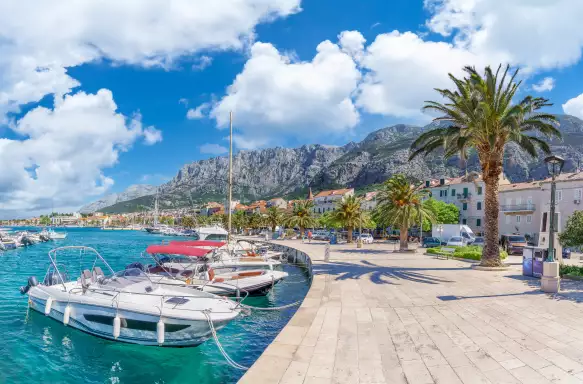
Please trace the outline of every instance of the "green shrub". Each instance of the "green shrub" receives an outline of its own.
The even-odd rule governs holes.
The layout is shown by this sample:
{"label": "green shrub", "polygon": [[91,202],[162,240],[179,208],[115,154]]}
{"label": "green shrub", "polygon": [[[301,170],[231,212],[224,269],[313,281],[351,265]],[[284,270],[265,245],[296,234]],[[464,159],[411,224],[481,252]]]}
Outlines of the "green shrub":
{"label": "green shrub", "polygon": [[560,276],[568,275],[575,276],[583,276],[583,267],[568,265],[561,264],[559,270]]}
{"label": "green shrub", "polygon": [[[477,246],[465,246],[461,247],[455,246],[447,246],[443,247],[428,248],[426,252],[429,254],[442,255],[448,255],[457,258],[469,259],[474,260],[481,260],[482,248]],[[501,259],[506,259],[508,255],[505,251],[501,250],[500,253]],[[455,249],[453,254],[443,251],[442,248],[450,248]]]}

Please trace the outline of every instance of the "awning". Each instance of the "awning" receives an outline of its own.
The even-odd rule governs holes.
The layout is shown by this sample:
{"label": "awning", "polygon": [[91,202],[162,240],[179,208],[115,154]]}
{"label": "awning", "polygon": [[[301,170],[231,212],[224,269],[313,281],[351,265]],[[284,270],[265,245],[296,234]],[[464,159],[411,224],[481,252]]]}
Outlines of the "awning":
{"label": "awning", "polygon": [[217,241],[198,240],[196,241],[180,241],[174,240],[170,242],[170,245],[172,245],[190,247],[221,247],[225,245],[226,244],[225,242]]}
{"label": "awning", "polygon": [[150,254],[159,254],[180,255],[198,257],[202,257],[206,255],[212,251],[212,250],[200,248],[190,247],[172,244],[168,245],[151,245],[147,247],[146,252]]}

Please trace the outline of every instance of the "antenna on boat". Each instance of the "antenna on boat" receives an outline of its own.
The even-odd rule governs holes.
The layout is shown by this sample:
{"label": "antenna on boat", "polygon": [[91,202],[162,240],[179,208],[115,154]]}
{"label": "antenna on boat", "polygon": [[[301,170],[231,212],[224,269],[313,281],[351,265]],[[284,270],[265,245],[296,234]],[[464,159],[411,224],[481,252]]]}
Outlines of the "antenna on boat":
{"label": "antenna on boat", "polygon": [[231,110],[229,114],[230,125],[229,148],[229,159],[228,182],[228,237],[228,241],[230,244],[231,236],[231,227],[232,215],[231,211],[232,189],[232,151],[233,131],[233,127],[232,123],[233,115]]}

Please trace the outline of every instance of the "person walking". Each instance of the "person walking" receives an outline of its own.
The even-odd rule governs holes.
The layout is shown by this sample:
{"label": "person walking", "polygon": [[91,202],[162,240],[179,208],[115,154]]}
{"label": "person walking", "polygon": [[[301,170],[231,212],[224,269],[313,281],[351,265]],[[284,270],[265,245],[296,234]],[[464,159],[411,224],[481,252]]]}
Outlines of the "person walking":
{"label": "person walking", "polygon": [[310,244],[311,243],[312,237],[312,233],[309,229],[307,236],[308,236],[308,240]]}

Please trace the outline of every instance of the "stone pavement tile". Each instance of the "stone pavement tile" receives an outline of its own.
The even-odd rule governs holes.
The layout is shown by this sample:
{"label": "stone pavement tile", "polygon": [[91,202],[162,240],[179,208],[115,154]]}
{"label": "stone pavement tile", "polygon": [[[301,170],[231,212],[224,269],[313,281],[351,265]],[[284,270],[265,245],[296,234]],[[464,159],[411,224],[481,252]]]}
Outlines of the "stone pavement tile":
{"label": "stone pavement tile", "polygon": [[515,358],[514,359],[503,361],[500,362],[500,363],[505,369],[509,370],[521,367],[526,365],[520,360]]}
{"label": "stone pavement tile", "polygon": [[521,384],[508,370],[502,368],[494,370],[484,372],[484,374],[492,383],[499,384]]}
{"label": "stone pavement tile", "polygon": [[439,365],[437,366],[429,366],[428,369],[433,378],[435,383],[444,384],[462,384],[462,382],[457,375],[451,366],[447,365]]}
{"label": "stone pavement tile", "polygon": [[479,369],[472,365],[465,365],[467,366],[455,367],[453,368],[458,376],[464,384],[489,384],[491,383],[486,377]]}
{"label": "stone pavement tile", "polygon": [[549,361],[534,352],[527,349],[523,347],[517,343],[513,341],[509,341],[500,343],[501,346],[527,365],[536,370],[543,368],[551,364]]}
{"label": "stone pavement tile", "polygon": [[465,353],[461,352],[457,353],[459,354],[453,354],[445,356],[446,359],[450,366],[454,368],[472,365],[471,361],[469,359]]}
{"label": "stone pavement tile", "polygon": [[266,355],[286,358],[288,359],[292,359],[298,347],[297,345],[284,344],[276,341],[271,344],[267,348],[264,353]]}
{"label": "stone pavement tile", "polygon": [[266,356],[262,355],[256,362],[247,372],[239,382],[243,384],[267,384],[278,383],[285,373],[291,362],[291,360],[272,356]]}
{"label": "stone pavement tile", "polygon": [[314,347],[299,345],[301,346],[298,346],[292,358],[294,361],[310,363],[312,356],[314,352]]}
{"label": "stone pavement tile", "polygon": [[335,365],[340,366],[358,366],[359,358],[357,349],[337,349],[335,359]]}
{"label": "stone pavement tile", "polygon": [[302,384],[307,373],[309,364],[307,363],[292,361],[289,366],[282,378],[279,384]]}
{"label": "stone pavement tile", "polygon": [[418,353],[414,344],[406,330],[395,331],[391,328],[389,328],[394,345],[397,353],[400,359],[405,360],[421,360],[421,357]]}
{"label": "stone pavement tile", "polygon": [[359,384],[359,371],[358,366],[335,366],[332,377],[332,384]]}
{"label": "stone pavement tile", "polygon": [[372,322],[372,318],[371,313],[369,308],[361,308],[363,309],[358,309],[356,312],[356,321],[360,323],[365,322]]}
{"label": "stone pavement tile", "polygon": [[295,326],[310,327],[316,317],[319,308],[310,308],[300,307],[296,312],[288,324],[289,325]]}
{"label": "stone pavement tile", "polygon": [[552,383],[535,370],[528,366],[524,366],[510,370],[513,376],[525,384],[547,384]]}
{"label": "stone pavement tile", "polygon": [[359,373],[359,383],[363,384],[384,383],[385,381],[382,364],[380,360],[365,360],[363,361],[359,361],[359,365],[358,369]]}
{"label": "stone pavement tile", "polygon": [[510,353],[496,343],[489,343],[481,346],[482,350],[483,350],[490,356],[495,360],[499,362],[515,359],[515,356]]}
{"label": "stone pavement tile", "polygon": [[310,362],[309,367],[307,372],[307,376],[313,377],[317,377],[326,378],[330,379],[332,376],[334,365],[332,364],[317,365]]}
{"label": "stone pavement tile", "polygon": [[275,341],[285,344],[294,345],[301,345],[303,338],[309,329],[306,327],[290,326],[285,326],[276,338]]}
{"label": "stone pavement tile", "polygon": [[547,348],[536,351],[538,355],[543,357],[565,371],[571,373],[578,373],[583,371],[583,366],[577,362],[557,352],[548,348]]}
{"label": "stone pavement tile", "polygon": [[467,352],[466,354],[475,366],[483,372],[503,368],[498,362],[491,357],[485,352],[485,351],[481,350],[476,352]]}
{"label": "stone pavement tile", "polygon": [[538,372],[544,376],[544,377],[552,382],[569,383],[581,383],[582,381],[574,376],[569,374],[555,365],[553,365],[540,369]]}
{"label": "stone pavement tile", "polygon": [[330,384],[332,383],[332,379],[330,378],[326,378],[310,376],[306,376],[306,377],[303,384]]}
{"label": "stone pavement tile", "polygon": [[403,371],[404,371],[408,384],[433,384],[434,382],[431,375],[428,370],[424,363],[420,360],[413,360],[409,361],[401,361]]}

